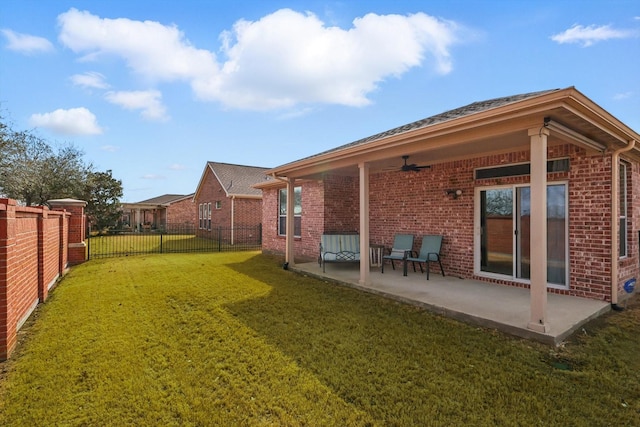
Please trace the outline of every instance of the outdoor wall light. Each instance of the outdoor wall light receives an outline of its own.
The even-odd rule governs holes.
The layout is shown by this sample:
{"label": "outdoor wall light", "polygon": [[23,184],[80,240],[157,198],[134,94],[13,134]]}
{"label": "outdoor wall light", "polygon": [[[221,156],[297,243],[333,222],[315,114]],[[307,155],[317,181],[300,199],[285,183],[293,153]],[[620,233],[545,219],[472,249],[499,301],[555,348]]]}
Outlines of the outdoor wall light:
{"label": "outdoor wall light", "polygon": [[463,191],[460,189],[450,189],[445,191],[445,193],[448,195],[453,196],[453,199],[457,199],[458,197],[462,195]]}

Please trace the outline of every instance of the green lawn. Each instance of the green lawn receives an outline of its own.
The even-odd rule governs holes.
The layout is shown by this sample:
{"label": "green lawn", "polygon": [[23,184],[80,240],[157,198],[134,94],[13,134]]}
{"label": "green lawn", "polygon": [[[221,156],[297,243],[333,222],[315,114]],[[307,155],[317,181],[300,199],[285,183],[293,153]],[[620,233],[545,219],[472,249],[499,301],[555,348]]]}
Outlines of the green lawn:
{"label": "green lawn", "polygon": [[71,270],[21,333],[21,344],[10,361],[1,367],[5,372],[0,383],[0,425],[20,426],[43,425],[182,425],[317,426],[510,425],[542,426],[557,425],[640,426],[640,304],[635,300],[624,310],[585,328],[573,342],[556,349],[477,328],[372,295],[282,270],[280,260],[252,252],[232,253],[153,255],[90,261]]}

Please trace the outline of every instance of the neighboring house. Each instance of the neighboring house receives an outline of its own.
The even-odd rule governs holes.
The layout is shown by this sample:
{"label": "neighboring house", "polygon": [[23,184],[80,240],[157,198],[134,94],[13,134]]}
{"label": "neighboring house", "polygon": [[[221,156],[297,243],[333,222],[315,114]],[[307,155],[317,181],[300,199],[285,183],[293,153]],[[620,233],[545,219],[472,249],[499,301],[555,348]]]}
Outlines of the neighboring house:
{"label": "neighboring house", "polygon": [[[572,87],[493,99],[478,102],[374,135],[267,171],[276,179],[256,186],[263,190],[263,252],[284,254],[288,264],[316,259],[322,233],[358,232],[361,248],[375,243],[390,246],[396,233],[410,233],[416,235],[416,251],[424,234],[444,235],[442,260],[447,274],[530,289],[531,310],[529,328],[541,332],[547,331],[546,292],[610,301],[615,306],[622,295],[625,282],[638,278],[640,215],[640,135]],[[361,251],[360,284],[370,284],[369,251]],[[405,163],[428,168],[402,168]],[[290,207],[285,200],[294,198]]]}
{"label": "neighboring house", "polygon": [[[270,178],[264,173],[268,168],[213,162],[207,162],[193,198],[197,215],[197,236],[208,238],[219,238],[220,229],[240,230],[242,228],[248,229],[247,233],[254,237],[262,223],[262,192],[252,186],[258,183],[266,182]],[[239,236],[231,233],[229,238],[232,244]]]}
{"label": "neighboring house", "polygon": [[193,200],[193,194],[185,195],[168,194],[134,203],[122,203],[122,225],[138,231],[159,230],[169,230],[177,228],[184,229],[193,229],[196,222],[196,210]]}

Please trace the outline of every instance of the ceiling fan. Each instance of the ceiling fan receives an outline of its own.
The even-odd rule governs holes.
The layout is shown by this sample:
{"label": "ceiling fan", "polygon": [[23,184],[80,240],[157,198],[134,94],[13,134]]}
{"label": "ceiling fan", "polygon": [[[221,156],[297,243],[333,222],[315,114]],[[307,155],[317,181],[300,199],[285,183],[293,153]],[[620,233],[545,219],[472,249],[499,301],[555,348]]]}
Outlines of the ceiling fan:
{"label": "ceiling fan", "polygon": [[427,169],[431,167],[428,165],[419,166],[415,164],[407,164],[407,161],[409,157],[408,155],[401,156],[403,157],[404,163],[401,168],[401,171],[405,172],[412,171],[419,171],[422,169]]}

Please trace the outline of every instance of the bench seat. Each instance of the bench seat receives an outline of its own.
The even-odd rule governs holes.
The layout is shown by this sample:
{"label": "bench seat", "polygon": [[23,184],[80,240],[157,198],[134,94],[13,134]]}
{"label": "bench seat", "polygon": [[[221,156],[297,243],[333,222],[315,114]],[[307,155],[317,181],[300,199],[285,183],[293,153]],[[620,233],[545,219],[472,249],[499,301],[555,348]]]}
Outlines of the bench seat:
{"label": "bench seat", "polygon": [[348,262],[355,263],[359,263],[360,259],[360,239],[358,234],[327,234],[321,236],[320,248],[319,263],[325,273],[325,263],[343,263]]}

